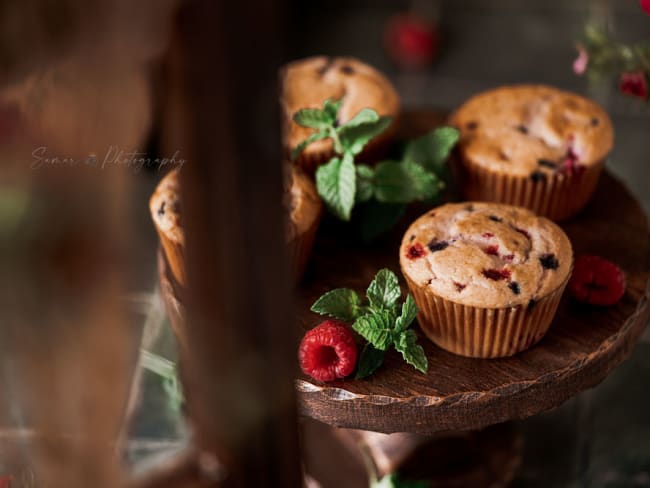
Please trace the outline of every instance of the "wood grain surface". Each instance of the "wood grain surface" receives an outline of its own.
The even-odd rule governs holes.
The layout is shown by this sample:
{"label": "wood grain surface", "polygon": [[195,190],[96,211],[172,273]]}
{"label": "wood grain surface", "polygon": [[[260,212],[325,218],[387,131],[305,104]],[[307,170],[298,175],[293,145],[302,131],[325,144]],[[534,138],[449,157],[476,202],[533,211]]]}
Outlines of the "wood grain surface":
{"label": "wood grain surface", "polygon": [[[383,366],[369,379],[340,381],[325,384],[301,375],[296,380],[300,413],[333,426],[369,430],[386,433],[403,432],[430,434],[442,431],[478,429],[508,420],[524,418],[552,408],[605,379],[609,372],[628,357],[650,318],[650,236],[647,216],[623,184],[606,171],[600,181],[593,199],[579,216],[561,225],[570,237],[576,254],[597,254],[618,264],[626,272],[627,290],[621,301],[613,307],[594,307],[578,304],[565,295],[548,333],[536,346],[511,358],[495,359],[475,359],[456,356],[437,347],[420,334],[420,339],[429,360],[429,371],[426,375],[419,373],[406,364],[396,352],[390,351]],[[350,287],[362,293],[378,269],[388,267],[399,275],[398,250],[402,233],[413,218],[424,212],[427,208],[412,208],[393,233],[370,245],[364,244],[342,225],[330,220],[322,224],[307,275],[297,292],[299,321],[304,330],[314,326],[322,319],[309,311],[310,305],[325,291],[339,287]],[[413,136],[440,124],[444,117],[434,111],[405,114],[402,120],[403,135]],[[180,291],[169,286],[163,258],[161,276],[166,304],[176,303]]]}

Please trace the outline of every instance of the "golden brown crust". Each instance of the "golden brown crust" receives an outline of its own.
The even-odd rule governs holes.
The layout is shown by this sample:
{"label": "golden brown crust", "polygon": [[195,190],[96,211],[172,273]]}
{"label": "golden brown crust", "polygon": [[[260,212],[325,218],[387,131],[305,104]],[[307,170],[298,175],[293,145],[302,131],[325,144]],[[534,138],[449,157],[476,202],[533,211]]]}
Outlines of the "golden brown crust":
{"label": "golden brown crust", "polygon": [[487,308],[501,308],[527,304],[553,292],[565,282],[571,269],[573,257],[571,244],[567,236],[556,224],[525,209],[506,205],[482,203],[455,203],[439,207],[418,218],[407,230],[400,247],[400,266],[408,281],[442,298],[468,306]]}
{"label": "golden brown crust", "polygon": [[[315,129],[301,127],[292,120],[293,115],[302,108],[321,108],[325,100],[330,99],[337,100],[342,98],[343,102],[339,114],[339,123],[344,123],[352,118],[363,108],[373,108],[380,116],[390,116],[396,119],[400,106],[398,94],[388,79],[374,68],[354,58],[317,56],[292,62],[283,67],[281,74],[281,104],[283,115],[283,139],[285,147],[290,150],[308,137]],[[332,142],[328,139],[312,143],[304,150],[304,157],[308,159],[326,155],[318,160],[328,160],[332,150]]]}
{"label": "golden brown crust", "polygon": [[549,174],[562,170],[567,157],[574,158],[577,165],[588,166],[601,163],[613,147],[613,128],[610,119],[604,110],[594,102],[578,95],[543,85],[513,85],[499,88],[481,93],[468,100],[451,116],[450,123],[461,130],[460,151],[464,160],[469,164],[479,165],[491,171],[513,175],[529,176],[536,172]]}

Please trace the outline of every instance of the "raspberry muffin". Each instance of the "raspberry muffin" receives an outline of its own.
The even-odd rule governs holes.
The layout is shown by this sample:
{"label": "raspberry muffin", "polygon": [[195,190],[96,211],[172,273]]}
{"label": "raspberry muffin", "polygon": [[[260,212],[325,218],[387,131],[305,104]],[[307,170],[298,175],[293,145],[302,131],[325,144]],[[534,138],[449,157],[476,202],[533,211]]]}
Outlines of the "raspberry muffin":
{"label": "raspberry muffin", "polygon": [[[296,146],[313,133],[314,129],[302,127],[291,119],[298,110],[305,108],[321,108],[326,99],[343,100],[339,113],[340,123],[345,123],[364,108],[374,109],[380,116],[389,116],[393,118],[393,123],[386,131],[371,141],[365,149],[362,159],[381,152],[394,134],[400,107],[399,97],[394,87],[385,76],[372,67],[354,58],[317,56],[292,62],[282,68],[280,75],[281,89],[281,97],[280,101],[283,115],[283,142],[287,155]],[[326,139],[311,143],[299,157],[296,164],[309,174],[313,174],[317,166],[328,161],[333,155],[332,140]]]}
{"label": "raspberry muffin", "polygon": [[[291,167],[285,174],[285,206],[288,214],[287,243],[289,249],[291,272],[297,282],[302,277],[313,246],[322,210],[322,203],[311,180],[298,169]],[[184,261],[184,235],[180,201],[179,170],[175,169],[166,175],[159,184],[149,202],[150,212],[160,239],[168,263],[174,277],[183,286],[186,281]]]}
{"label": "raspberry muffin", "polygon": [[525,209],[508,205],[484,203],[456,203],[441,206],[418,218],[407,230],[400,248],[400,267],[419,308],[418,319],[423,332],[437,345],[451,352],[465,356],[485,358],[506,357],[527,349],[540,340],[549,327],[571,272],[573,259],[572,246],[567,236],[556,224]]}
{"label": "raspberry muffin", "polygon": [[452,115],[450,123],[460,129],[461,137],[458,148],[458,164],[461,188],[467,199],[498,202],[527,207],[538,214],[556,220],[566,219],[578,213],[588,202],[595,188],[606,159],[613,146],[613,128],[610,119],[603,109],[595,103],[578,95],[542,85],[519,85],[502,87],[476,95],[464,104]]}

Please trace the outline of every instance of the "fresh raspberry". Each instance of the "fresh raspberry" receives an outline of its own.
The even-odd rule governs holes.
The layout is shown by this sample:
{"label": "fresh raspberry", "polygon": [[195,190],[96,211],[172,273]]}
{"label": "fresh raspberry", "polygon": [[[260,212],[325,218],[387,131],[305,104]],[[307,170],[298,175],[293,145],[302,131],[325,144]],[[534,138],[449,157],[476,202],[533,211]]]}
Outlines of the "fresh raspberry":
{"label": "fresh raspberry", "polygon": [[570,292],[579,301],[595,305],[612,305],[618,302],[625,292],[625,276],[621,269],[613,263],[597,256],[581,256],[577,258],[571,278],[568,285]]}
{"label": "fresh raspberry", "polygon": [[298,356],[301,368],[304,373],[320,381],[331,381],[348,376],[354,371],[357,359],[357,347],[352,332],[344,323],[334,320],[326,320],[305,334],[299,347]]}
{"label": "fresh raspberry", "polygon": [[411,260],[414,260],[419,258],[425,255],[426,252],[423,246],[419,243],[415,243],[415,244],[409,247],[407,251],[407,258]]}

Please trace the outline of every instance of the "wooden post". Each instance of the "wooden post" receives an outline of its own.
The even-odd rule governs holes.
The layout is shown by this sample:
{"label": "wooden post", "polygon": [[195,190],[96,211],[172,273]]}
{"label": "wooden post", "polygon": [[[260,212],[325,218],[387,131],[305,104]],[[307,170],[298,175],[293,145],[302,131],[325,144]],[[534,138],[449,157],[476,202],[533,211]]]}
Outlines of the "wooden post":
{"label": "wooden post", "polygon": [[166,147],[171,154],[178,148],[188,161],[181,172],[184,227],[187,231],[189,308],[187,343],[190,354],[183,358],[190,418],[194,427],[197,447],[203,454],[201,468],[222,486],[298,486],[300,476],[293,380],[296,366],[295,315],[291,312],[290,281],[285,255],[280,137],[277,97],[277,70],[279,66],[280,13],[274,0],[262,0],[254,3],[192,0],[184,4],[178,17],[169,73],[171,140],[183,147]]}

